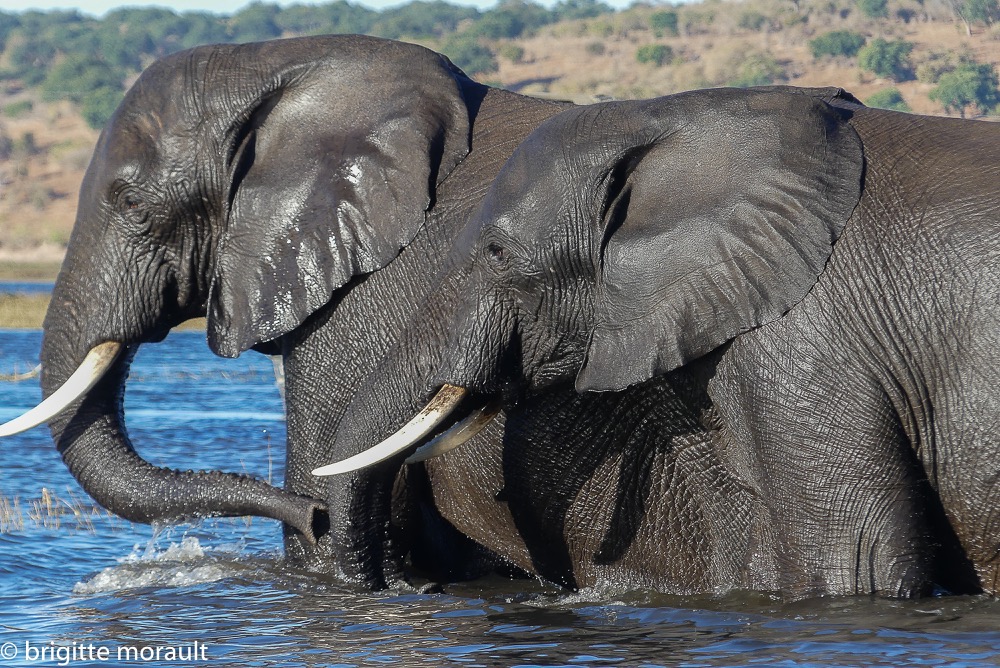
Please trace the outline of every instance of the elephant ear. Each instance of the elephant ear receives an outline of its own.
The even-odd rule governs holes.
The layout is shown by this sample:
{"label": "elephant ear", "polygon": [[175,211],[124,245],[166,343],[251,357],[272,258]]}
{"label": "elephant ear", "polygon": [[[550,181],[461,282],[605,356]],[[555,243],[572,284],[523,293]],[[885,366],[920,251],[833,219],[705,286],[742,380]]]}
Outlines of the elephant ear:
{"label": "elephant ear", "polygon": [[272,52],[243,54],[246,61],[282,59],[281,48],[297,51],[284,69],[262,83],[233,135],[232,182],[227,226],[220,243],[208,305],[209,344],[218,354],[232,357],[260,343],[271,341],[296,328],[353,277],[385,267],[415,236],[434,197],[436,187],[469,151],[470,122],[459,81],[465,77],[442,56],[414,45],[357,36],[308,41],[288,40],[254,46]]}
{"label": "elephant ear", "polygon": [[576,381],[578,390],[617,390],[679,367],[715,349],[741,333],[777,320],[806,295],[824,268],[834,244],[860,198],[863,166],[862,142],[839,111],[814,98],[773,91],[722,90],[697,92],[641,103],[636,110],[643,139],[619,150],[606,176],[607,192],[602,212],[603,240],[594,263],[600,270],[596,292],[594,325],[585,361]]}

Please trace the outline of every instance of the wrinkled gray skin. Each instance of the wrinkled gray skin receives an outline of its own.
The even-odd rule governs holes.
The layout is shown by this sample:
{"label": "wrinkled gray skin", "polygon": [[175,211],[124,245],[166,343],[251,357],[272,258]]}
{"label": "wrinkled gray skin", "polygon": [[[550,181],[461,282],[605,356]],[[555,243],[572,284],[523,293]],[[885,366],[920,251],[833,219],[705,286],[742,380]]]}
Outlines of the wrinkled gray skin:
{"label": "wrinkled gray skin", "polygon": [[[540,122],[566,106],[522,97],[473,83],[444,58],[418,46],[358,36],[332,36],[252,44],[201,47],[165,58],[143,73],[102,133],[81,191],[78,218],[46,320],[42,355],[44,394],[52,394],[96,343],[118,340],[129,351],[76,408],[50,423],[52,434],[70,471],[95,501],[129,520],[147,522],[197,516],[259,515],[285,521],[288,553],[311,567],[330,570],[371,587],[383,587],[401,575],[405,558],[447,578],[473,572],[492,558],[441,520],[431,501],[425,476],[367,473],[330,480],[312,477],[308,471],[343,454],[333,449],[332,435],[359,380],[370,373],[426,291],[446,252],[513,148]],[[251,348],[283,355],[287,382],[288,460],[285,490],[235,474],[167,470],[150,465],[136,453],[126,433],[121,405],[130,361],[138,345],[161,340],[173,325],[207,314],[209,344],[219,355],[235,356]],[[382,514],[370,513],[371,499],[378,499]],[[498,429],[481,437],[499,442]]]}
{"label": "wrinkled gray skin", "polygon": [[[504,398],[508,413],[502,452],[470,444],[427,465],[432,484],[467,473],[466,497],[438,504],[454,526],[526,570],[571,587],[612,585],[689,593],[746,589],[775,591],[789,597],[867,593],[897,596],[997,591],[1000,509],[994,488],[1000,476],[1000,307],[1000,125],[866,109],[838,90],[763,89],[698,91],[648,101],[616,102],[565,111],[535,130],[508,161],[464,233],[445,274],[401,342],[348,410],[337,437],[363,450],[387,435],[444,382]],[[423,387],[395,382],[390,371],[405,360],[427,380]],[[541,401],[566,407],[543,430],[531,409]]]}

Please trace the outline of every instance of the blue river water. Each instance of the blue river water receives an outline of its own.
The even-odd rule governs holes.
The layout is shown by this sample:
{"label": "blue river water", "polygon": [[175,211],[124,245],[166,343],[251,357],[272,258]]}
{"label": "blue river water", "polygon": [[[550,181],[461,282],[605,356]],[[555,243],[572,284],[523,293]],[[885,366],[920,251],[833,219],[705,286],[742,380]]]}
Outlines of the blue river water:
{"label": "blue river water", "polygon": [[0,281],[0,294],[30,295],[51,293],[54,283],[43,281]]}
{"label": "blue river water", "polygon": [[[1000,666],[1000,602],[986,597],[939,598],[912,602],[867,598],[836,598],[785,603],[764,595],[730,594],[690,598],[619,591],[564,592],[540,582],[495,580],[444,586],[444,593],[420,593],[418,589],[370,593],[283,564],[279,527],[274,521],[233,519],[159,528],[130,524],[93,507],[62,465],[45,428],[38,428],[0,443],[0,666],[72,665],[227,666],[705,666]],[[282,406],[269,359],[252,353],[232,362],[211,356],[200,333],[173,333],[164,343],[144,347],[136,359],[125,398],[129,434],[141,454],[154,463],[182,468],[222,468],[281,481],[284,444]],[[31,368],[37,361],[40,332],[0,330],[0,373]],[[0,422],[35,404],[40,394],[37,380],[0,384]]]}

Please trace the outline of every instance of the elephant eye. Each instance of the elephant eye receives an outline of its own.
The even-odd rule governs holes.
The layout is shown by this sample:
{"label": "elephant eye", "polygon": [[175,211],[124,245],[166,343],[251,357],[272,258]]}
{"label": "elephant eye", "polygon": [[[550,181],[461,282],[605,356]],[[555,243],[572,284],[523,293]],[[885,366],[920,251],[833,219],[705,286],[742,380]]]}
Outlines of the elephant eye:
{"label": "elephant eye", "polygon": [[505,249],[499,244],[495,242],[491,242],[486,247],[486,252],[488,256],[493,262],[500,263],[505,259]]}
{"label": "elephant eye", "polygon": [[129,197],[126,197],[123,202],[124,207],[129,210],[134,210],[139,208],[141,204],[140,200]]}

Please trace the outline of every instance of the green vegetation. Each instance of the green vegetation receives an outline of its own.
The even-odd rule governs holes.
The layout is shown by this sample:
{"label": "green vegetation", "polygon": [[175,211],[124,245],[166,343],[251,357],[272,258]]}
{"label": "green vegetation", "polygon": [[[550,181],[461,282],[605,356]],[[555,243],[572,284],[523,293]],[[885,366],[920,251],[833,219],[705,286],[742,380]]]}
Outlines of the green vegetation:
{"label": "green vegetation", "polygon": [[659,44],[646,44],[639,47],[636,52],[636,60],[641,63],[651,63],[657,66],[661,66],[673,58],[673,52],[670,46]]}
{"label": "green vegetation", "polygon": [[971,33],[971,23],[981,23],[989,26],[1000,18],[1000,6],[998,6],[998,0],[965,0],[960,3],[952,0],[957,12],[966,24],[967,31]]}
{"label": "green vegetation", "polygon": [[748,53],[739,63],[733,77],[726,83],[730,86],[743,88],[749,87],[770,85],[784,81],[786,77],[783,67],[778,63],[774,57],[766,53]]}
{"label": "green vegetation", "polygon": [[888,41],[881,38],[877,38],[858,51],[858,64],[861,69],[873,73],[878,76],[900,82],[912,78],[912,73],[909,61],[909,55],[913,48],[913,44],[904,40],[898,40]]}
{"label": "green vegetation", "polygon": [[980,115],[992,112],[1000,102],[1000,85],[996,70],[992,65],[969,62],[964,62],[951,71],[940,75],[937,87],[930,92],[930,98],[941,103],[948,113],[959,113],[964,119],[967,109],[974,107]]}
{"label": "green vegetation", "polygon": [[895,88],[888,88],[879,91],[867,98],[864,102],[867,106],[902,112],[910,112],[911,109],[902,96],[899,90]]}
{"label": "green vegetation", "polygon": [[866,42],[865,36],[856,32],[845,30],[827,32],[809,41],[809,47],[814,59],[819,59],[825,56],[834,57],[854,57]]}
{"label": "green vegetation", "polygon": [[756,10],[748,10],[741,14],[737,22],[737,26],[742,29],[754,32],[762,30],[769,22],[768,17]]}
{"label": "green vegetation", "polygon": [[18,100],[20,101],[13,102],[4,106],[2,112],[3,116],[10,118],[20,118],[30,113],[34,108],[34,103],[30,100]]}
{"label": "green vegetation", "polygon": [[499,46],[497,50],[498,55],[508,60],[513,63],[521,63],[525,54],[524,48],[516,44],[510,43],[504,43]]}
{"label": "green vegetation", "polygon": [[888,4],[887,0],[857,0],[857,8],[866,16],[873,19],[884,18],[888,16]]}
{"label": "green vegetation", "polygon": [[486,46],[479,42],[476,36],[468,33],[453,33],[440,47],[440,51],[450,58],[453,62],[471,75],[478,74],[488,74],[497,70],[498,64],[493,52]]}
{"label": "green vegetation", "polygon": [[[255,1],[229,17],[202,12],[179,13],[163,8],[127,7],[111,11],[99,20],[74,11],[0,13],[0,79],[40,88],[44,101],[71,100],[94,129],[103,126],[121,99],[127,83],[151,61],[176,51],[206,43],[243,42],[328,33],[363,33],[390,38],[423,41],[445,53],[470,74],[496,72],[496,56],[490,41],[522,37],[560,20],[593,18],[614,11],[600,0],[562,0],[549,9],[529,0],[505,0],[487,12],[438,0],[418,0],[379,12],[342,0],[320,5],[296,4],[286,7]],[[509,48],[505,57],[516,60]]]}
{"label": "green vegetation", "polygon": [[650,25],[653,29],[658,37],[662,37],[665,34],[672,36],[678,36],[678,16],[677,11],[657,11],[650,15]]}

